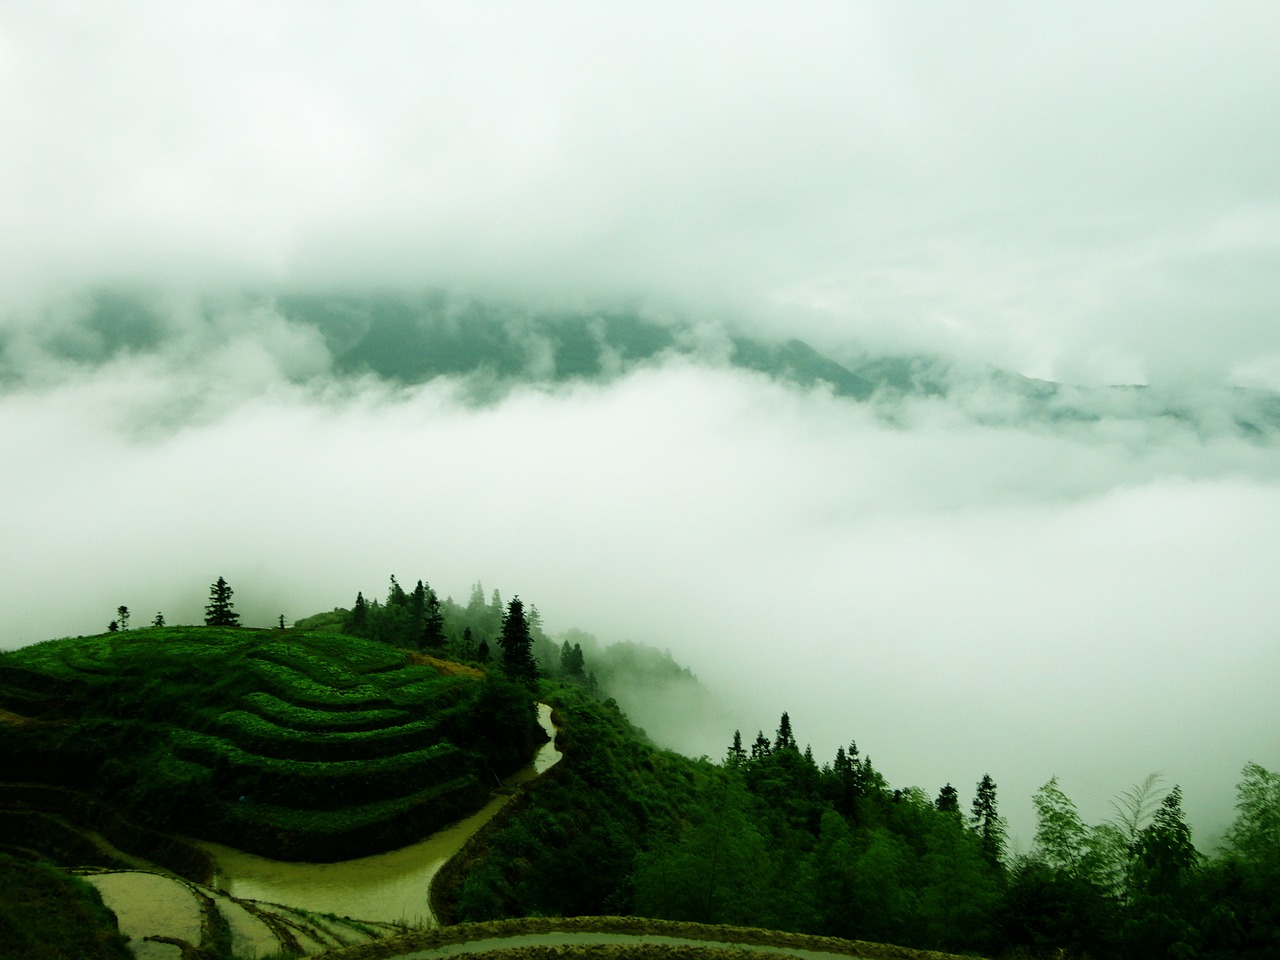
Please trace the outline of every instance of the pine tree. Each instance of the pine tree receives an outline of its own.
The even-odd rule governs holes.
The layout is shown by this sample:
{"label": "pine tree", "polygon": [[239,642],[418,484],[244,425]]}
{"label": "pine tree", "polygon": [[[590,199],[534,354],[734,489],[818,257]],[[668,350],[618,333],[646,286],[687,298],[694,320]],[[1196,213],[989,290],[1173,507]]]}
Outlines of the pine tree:
{"label": "pine tree", "polygon": [[403,589],[399,584],[395,576],[391,575],[389,579],[389,585],[388,596],[386,602],[386,607],[407,607],[409,604],[409,598]]}
{"label": "pine tree", "polygon": [[510,601],[507,612],[503,619],[501,635],[499,641],[503,652],[502,659],[503,667],[511,677],[531,682],[535,681],[538,676],[538,668],[532,654],[532,641],[522,602],[517,595]]}
{"label": "pine tree", "polygon": [[935,807],[940,812],[954,814],[958,816],[960,812],[958,791],[948,782],[940,791],[938,796],[935,801]]}
{"label": "pine tree", "polygon": [[1004,852],[1006,837],[1005,824],[997,814],[996,785],[989,774],[985,774],[977,786],[972,806],[971,826],[977,831],[983,856],[991,866],[998,866],[1001,862]]}
{"label": "pine tree", "polygon": [[205,609],[205,624],[209,626],[224,626],[235,627],[239,626],[239,615],[234,612],[231,599],[233,591],[222,576],[210,587],[210,602]]}
{"label": "pine tree", "polygon": [[560,670],[563,677],[575,680],[585,680],[585,659],[580,644],[570,645],[569,641],[565,640],[562,645],[560,659]]}
{"label": "pine tree", "polygon": [[753,761],[762,759],[771,755],[772,751],[771,745],[769,739],[760,730],[751,748],[751,758]]}
{"label": "pine tree", "polygon": [[130,613],[127,606],[122,605],[117,608],[117,614],[119,629],[124,630],[128,630]]}
{"label": "pine tree", "polygon": [[486,663],[490,660],[491,652],[488,642],[482,638],[479,643],[476,652],[476,660],[481,663]]}
{"label": "pine tree", "polygon": [[742,740],[740,730],[735,729],[732,743],[728,751],[726,759],[726,765],[734,768],[739,767],[746,762],[746,752],[742,744]]}
{"label": "pine tree", "polygon": [[356,599],[345,626],[346,632],[354,636],[363,637],[368,637],[369,631],[368,605],[363,596],[362,592],[358,592]]}
{"label": "pine tree", "polygon": [[788,712],[782,712],[774,743],[774,750],[779,751],[786,749],[797,750],[797,744],[793,735]]}
{"label": "pine tree", "polygon": [[152,626],[157,628],[165,626],[165,619],[162,613],[158,611],[155,616],[152,622]]}
{"label": "pine tree", "polygon": [[[434,590],[428,586],[424,588],[423,599],[423,612],[421,640],[421,645],[425,650],[440,651],[446,646],[446,636],[444,627],[445,621],[440,600]],[[418,586],[422,586],[421,580]]]}
{"label": "pine tree", "polygon": [[1149,893],[1162,894],[1172,893],[1179,887],[1185,875],[1198,859],[1198,854],[1192,842],[1191,831],[1185,820],[1181,805],[1181,789],[1175,785],[1156,812],[1151,823],[1141,833],[1136,844],[1135,859],[1139,882]]}

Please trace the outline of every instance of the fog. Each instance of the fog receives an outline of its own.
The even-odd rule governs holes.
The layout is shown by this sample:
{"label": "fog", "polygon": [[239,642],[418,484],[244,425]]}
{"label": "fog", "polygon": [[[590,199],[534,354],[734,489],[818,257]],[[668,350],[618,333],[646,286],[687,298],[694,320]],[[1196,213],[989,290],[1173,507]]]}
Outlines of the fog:
{"label": "fog", "polygon": [[[1280,542],[1280,463],[1274,428],[1241,429],[1237,411],[1280,388],[1280,129],[1271,120],[1280,85],[1272,44],[1280,14],[1264,3],[1081,4],[1060,12],[997,4],[719,4],[385,5],[233,4],[196,12],[169,5],[7,4],[1,13],[0,290],[0,646],[102,630],[122,603],[143,620],[199,621],[210,581],[225,575],[249,624],[301,617],[379,590],[391,572],[464,600],[475,579],[537,604],[551,633],[571,628],[668,649],[722,699],[726,715],[662,733],[690,752],[722,753],[737,726],[771,734],[783,709],[821,761],[853,738],[895,786],[971,788],[990,771],[1018,839],[1030,843],[1030,793],[1054,773],[1091,821],[1110,814],[1106,801],[1154,770],[1181,786],[1200,841],[1226,824],[1242,764],[1280,765],[1275,543]],[[405,383],[342,369],[332,338],[278,309],[279,296],[437,290],[507,310],[634,310],[699,342],[591,380],[565,380],[535,368],[479,401],[472,375]],[[804,339],[834,359],[929,354],[954,364],[948,391],[858,402],[727,363],[733,335]],[[1079,385],[1073,417],[1034,416],[981,373],[992,368]],[[145,298],[153,313],[109,342],[87,305],[104,290]],[[1143,394],[1100,390],[1113,383],[1150,385]]]}

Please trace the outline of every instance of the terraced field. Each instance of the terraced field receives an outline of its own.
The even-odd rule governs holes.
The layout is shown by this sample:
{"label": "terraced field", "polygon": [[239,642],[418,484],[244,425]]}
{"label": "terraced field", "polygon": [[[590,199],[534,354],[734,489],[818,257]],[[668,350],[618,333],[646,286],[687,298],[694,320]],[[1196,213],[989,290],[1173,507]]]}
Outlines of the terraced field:
{"label": "terraced field", "polygon": [[[501,679],[445,673],[402,650],[345,636],[288,631],[182,627],[141,630],[48,642],[0,655],[0,767],[6,780],[67,787],[84,794],[84,805],[123,812],[128,821],[168,833],[190,834],[281,859],[333,861],[387,849],[425,835],[481,806],[497,779],[527,762],[540,731],[528,692]],[[0,789],[0,807],[30,805],[29,789]],[[14,842],[0,833],[0,848]]]}

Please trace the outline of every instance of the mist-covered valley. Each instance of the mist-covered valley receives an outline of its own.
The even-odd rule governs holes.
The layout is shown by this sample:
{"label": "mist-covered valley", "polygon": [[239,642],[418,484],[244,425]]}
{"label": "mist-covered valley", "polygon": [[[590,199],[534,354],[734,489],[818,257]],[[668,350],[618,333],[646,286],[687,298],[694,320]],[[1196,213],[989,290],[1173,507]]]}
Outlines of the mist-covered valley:
{"label": "mist-covered valley", "polygon": [[4,480],[9,513],[6,560],[5,646],[102,628],[116,606],[162,610],[170,622],[199,622],[198,584],[216,572],[238,584],[247,621],[266,625],[331,607],[355,582],[377,587],[388,570],[421,571],[441,593],[462,599],[476,576],[537,601],[554,636],[573,629],[669,651],[702,685],[621,687],[623,708],[662,744],[719,758],[736,728],[749,737],[787,710],[820,759],[855,739],[895,783],[970,785],[989,772],[1002,787],[1015,843],[1030,844],[1032,792],[1056,773],[1089,817],[1108,816],[1110,800],[1154,770],[1183,787],[1192,821],[1210,838],[1227,823],[1241,765],[1275,748],[1276,717],[1266,685],[1275,656],[1269,555],[1280,520],[1273,393],[1230,386],[1194,391],[1062,385],[930,355],[868,357],[851,344],[836,356],[715,318],[648,316],[642,311],[551,313],[436,294],[302,300],[249,295],[168,304],[162,298],[96,294],[7,337],[0,417],[16,448],[40,453],[10,461]]}
{"label": "mist-covered valley", "polygon": [[1275,543],[1280,542],[1280,135],[1275,124],[1277,10],[1252,0],[1033,9],[1011,4],[695,5],[677,18],[664,6],[386,3],[373,10],[285,2],[248,6],[8,4],[0,13],[0,220],[0,543],[0,648],[102,630],[119,605],[180,624],[200,621],[200,585],[225,575],[249,624],[265,626],[350,603],[353,584],[380,591],[389,572],[421,577],[460,602],[477,579],[537,602],[552,637],[574,631],[669,652],[706,695],[638,688],[626,708],[659,742],[720,757],[734,731],[770,733],[784,710],[821,760],[854,738],[892,784],[969,789],[987,772],[997,780],[1015,848],[1031,843],[1031,795],[1054,774],[1090,823],[1112,815],[1111,800],[1155,770],[1181,787],[1199,845],[1209,846],[1229,821],[1243,764],[1280,765]]}

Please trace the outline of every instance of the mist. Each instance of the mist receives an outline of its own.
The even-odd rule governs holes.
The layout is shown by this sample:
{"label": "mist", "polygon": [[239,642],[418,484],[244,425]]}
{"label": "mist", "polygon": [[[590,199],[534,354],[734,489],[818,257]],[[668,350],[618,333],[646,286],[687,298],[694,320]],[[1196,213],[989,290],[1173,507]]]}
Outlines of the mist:
{"label": "mist", "polygon": [[[9,227],[0,241],[0,647],[102,630],[122,603],[141,621],[199,622],[210,582],[225,575],[246,623],[263,626],[346,604],[393,573],[463,599],[476,579],[537,604],[552,634],[572,628],[670,650],[724,705],[659,734],[684,751],[719,755],[734,733],[772,732],[783,709],[821,763],[854,738],[892,784],[962,792],[990,771],[1019,841],[1030,843],[1030,794],[1054,773],[1091,821],[1109,816],[1108,800],[1153,770],[1181,786],[1200,842],[1225,826],[1242,764],[1280,765],[1274,562],[1280,524],[1275,392],[1280,382],[1280,132],[1270,119],[1280,88],[1273,4],[1085,4],[1057,12],[995,2],[942,10],[935,4],[637,6],[384,4],[374,11],[281,2],[192,13],[161,3],[116,8],[14,3],[0,13],[0,216]],[[516,368],[441,364],[419,378],[388,374],[403,329],[373,310],[310,320],[289,305],[302,298],[359,303],[381,296],[439,298],[443,323],[505,332],[519,347]],[[771,348],[797,337],[854,373],[882,357],[929,373],[931,386],[850,397],[822,375],[801,381],[735,360],[744,337]],[[592,336],[615,314],[643,318],[655,346],[633,355],[603,338],[599,373],[566,377],[539,316],[578,316]]]}

